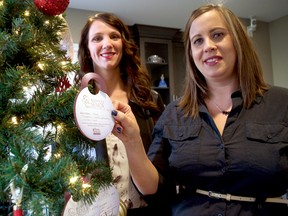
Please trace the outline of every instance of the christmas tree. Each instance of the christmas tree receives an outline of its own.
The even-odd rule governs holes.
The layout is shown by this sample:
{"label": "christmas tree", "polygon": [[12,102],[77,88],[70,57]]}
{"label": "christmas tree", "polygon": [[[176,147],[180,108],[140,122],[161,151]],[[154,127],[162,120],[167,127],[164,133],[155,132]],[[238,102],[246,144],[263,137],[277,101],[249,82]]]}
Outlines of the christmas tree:
{"label": "christmas tree", "polygon": [[[81,200],[90,203],[96,198],[100,187],[109,185],[112,181],[111,170],[106,164],[89,158],[88,150],[96,144],[83,136],[78,130],[74,120],[73,111],[74,100],[79,88],[68,80],[69,74],[78,71],[78,64],[73,62],[66,49],[63,49],[63,41],[64,35],[68,28],[64,13],[58,14],[59,4],[53,11],[49,7],[55,5],[52,1],[14,0],[0,0],[0,127],[0,215],[12,215],[12,206],[16,205],[26,211],[26,215],[61,215],[65,204],[64,193],[70,193],[75,201]],[[63,4],[69,2],[61,0]],[[40,4],[45,1],[46,6]]]}

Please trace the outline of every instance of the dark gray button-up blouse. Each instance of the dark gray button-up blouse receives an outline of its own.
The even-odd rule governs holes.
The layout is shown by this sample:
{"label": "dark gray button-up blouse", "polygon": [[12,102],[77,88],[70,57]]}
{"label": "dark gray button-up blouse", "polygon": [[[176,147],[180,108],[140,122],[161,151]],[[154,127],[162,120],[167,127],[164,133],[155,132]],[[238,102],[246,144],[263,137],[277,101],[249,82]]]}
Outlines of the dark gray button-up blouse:
{"label": "dark gray button-up blouse", "polygon": [[[157,168],[160,174],[159,190],[157,195],[163,195],[163,200],[171,197],[173,209],[173,215],[182,216],[208,216],[212,215],[243,216],[261,215],[278,216],[288,216],[288,206],[284,204],[274,204],[262,202],[268,197],[277,197],[286,193],[288,186],[288,89],[273,87],[262,96],[257,98],[251,109],[244,109],[240,90],[231,95],[234,107],[228,117],[222,137],[205,106],[201,104],[199,115],[196,119],[185,117],[177,105],[177,101],[169,104],[155,126],[153,135],[154,139],[149,151],[149,157]],[[253,203],[249,202],[229,201],[218,199],[195,193],[196,189],[209,190],[219,193],[240,196],[256,197],[257,201]],[[180,188],[178,194],[174,193],[176,185]]]}

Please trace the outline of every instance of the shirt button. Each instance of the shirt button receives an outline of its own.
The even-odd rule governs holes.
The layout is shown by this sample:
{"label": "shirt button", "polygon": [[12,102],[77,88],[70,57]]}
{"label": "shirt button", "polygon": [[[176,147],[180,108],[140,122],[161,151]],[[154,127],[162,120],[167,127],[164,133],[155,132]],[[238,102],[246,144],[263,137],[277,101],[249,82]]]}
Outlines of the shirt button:
{"label": "shirt button", "polygon": [[178,137],[182,137],[183,135],[183,131],[178,129],[177,131],[178,133]]}
{"label": "shirt button", "polygon": [[219,213],[218,216],[222,216],[223,215]]}
{"label": "shirt button", "polygon": [[226,168],[222,168],[221,171],[223,173],[225,173],[226,172]]}

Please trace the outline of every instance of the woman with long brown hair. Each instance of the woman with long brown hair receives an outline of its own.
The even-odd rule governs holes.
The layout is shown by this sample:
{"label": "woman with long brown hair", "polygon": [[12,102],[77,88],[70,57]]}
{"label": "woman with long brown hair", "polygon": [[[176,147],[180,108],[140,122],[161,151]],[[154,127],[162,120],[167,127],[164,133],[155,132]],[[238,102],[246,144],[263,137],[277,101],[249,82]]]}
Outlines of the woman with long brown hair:
{"label": "woman with long brown hair", "polygon": [[[79,46],[78,54],[78,58],[80,66],[80,72],[78,76],[79,81],[87,73],[93,72],[100,76],[105,86],[105,92],[112,100],[117,100],[132,107],[132,113],[136,116],[140,131],[143,143],[143,147],[147,152],[152,140],[152,130],[155,122],[163,110],[164,106],[160,97],[156,92],[151,89],[150,77],[146,69],[141,62],[138,48],[131,38],[128,27],[116,16],[110,13],[99,13],[89,18],[82,30]],[[134,185],[131,179],[127,157],[126,150],[120,139],[112,134],[101,141],[95,143],[97,158],[105,159],[112,169],[114,184],[118,191],[121,200],[125,205],[128,210],[128,215],[157,215],[156,209],[151,210],[142,196]]]}
{"label": "woman with long brown hair", "polygon": [[[288,90],[280,87],[270,86],[264,82],[263,74],[259,60],[250,38],[238,17],[226,7],[218,5],[205,5],[193,11],[187,23],[184,35],[187,69],[186,82],[183,97],[167,106],[155,126],[153,134],[153,142],[149,150],[147,157],[141,143],[141,139],[138,133],[139,129],[131,112],[130,107],[120,102],[115,102],[116,111],[111,112],[119,123],[115,125],[114,134],[122,140],[126,148],[132,177],[139,190],[144,194],[170,199],[173,215],[182,216],[193,215],[197,216],[220,215],[233,216],[237,215],[246,216],[283,216],[288,215],[288,199],[282,199],[287,192],[288,184]],[[120,132],[115,129],[121,126]]]}

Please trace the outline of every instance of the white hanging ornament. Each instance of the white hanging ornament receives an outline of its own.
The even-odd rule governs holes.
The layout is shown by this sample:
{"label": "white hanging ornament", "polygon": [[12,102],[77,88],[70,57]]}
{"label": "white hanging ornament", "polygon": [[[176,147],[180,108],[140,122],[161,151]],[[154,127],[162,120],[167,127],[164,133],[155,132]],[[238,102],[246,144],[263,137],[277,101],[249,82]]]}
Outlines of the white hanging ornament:
{"label": "white hanging ornament", "polygon": [[[78,93],[74,102],[74,117],[76,121],[76,124],[81,133],[88,138],[94,141],[101,140],[105,138],[112,132],[115,122],[114,118],[112,117],[111,113],[114,108],[111,100],[105,92],[106,90],[105,83],[99,75],[95,73],[88,73],[83,76],[81,83],[81,91]],[[91,79],[94,79],[100,86],[99,90],[97,94],[92,94],[88,88],[88,84]]]}
{"label": "white hanging ornament", "polygon": [[[106,215],[113,216],[117,216],[119,212],[120,200],[117,190],[114,186],[109,186],[111,187],[104,188],[100,188],[99,193],[96,199],[91,205],[87,204],[86,205],[83,201],[75,202],[72,197],[70,198],[65,208],[63,216],[102,216]],[[126,215],[120,214],[124,216]]]}
{"label": "white hanging ornament", "polygon": [[69,57],[73,62],[74,52],[74,46],[72,36],[70,30],[70,28],[67,22],[63,17],[64,16],[60,16],[63,20],[65,22],[66,28],[61,32],[61,36],[62,40],[60,42],[60,49],[63,50],[67,51],[67,57]]}

